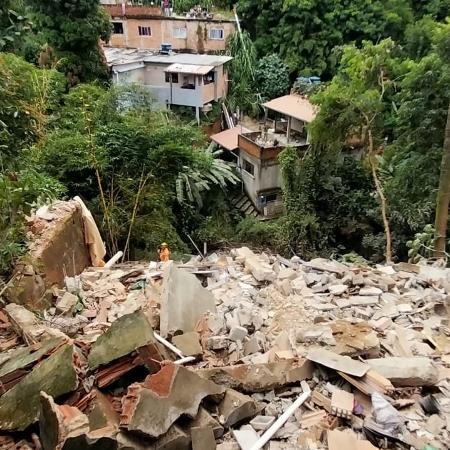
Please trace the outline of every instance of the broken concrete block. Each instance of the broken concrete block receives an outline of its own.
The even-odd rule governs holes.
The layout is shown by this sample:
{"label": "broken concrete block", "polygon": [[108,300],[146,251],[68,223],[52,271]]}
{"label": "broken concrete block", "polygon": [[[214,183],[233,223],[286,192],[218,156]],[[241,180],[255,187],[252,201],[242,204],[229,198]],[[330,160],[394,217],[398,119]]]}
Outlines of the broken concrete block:
{"label": "broken concrete block", "polygon": [[303,359],[298,359],[294,360],[285,360],[272,363],[260,364],[242,364],[217,368],[199,369],[195,372],[200,376],[212,380],[218,384],[222,384],[232,388],[251,393],[269,391],[278,387],[312,378],[314,367],[310,361]]}
{"label": "broken concrete block", "polygon": [[343,276],[348,267],[336,261],[333,261],[322,258],[315,258],[308,262],[304,264],[304,265],[316,270],[323,272],[328,272],[337,274],[339,276]]}
{"label": "broken concrete block", "polygon": [[438,368],[433,364],[431,359],[423,357],[384,357],[386,358],[370,359],[366,361],[369,366],[392,382],[395,386],[431,386],[437,383],[438,379]]}
{"label": "broken concrete block", "polygon": [[72,391],[76,389],[78,385],[77,375],[73,364],[74,354],[74,346],[67,344],[59,349],[41,363],[35,366],[33,370],[11,389],[0,397],[0,429],[5,430],[23,430],[38,420],[40,405],[40,392],[42,391],[56,398],[61,395]]}
{"label": "broken concrete block", "polygon": [[56,329],[51,328],[42,324],[42,322],[38,319],[34,313],[22,306],[14,303],[9,303],[4,308],[14,329],[21,335],[27,344],[32,344],[43,340],[57,337],[62,338],[68,338],[65,334]]}
{"label": "broken concrete block", "polygon": [[336,284],[338,285],[333,285],[329,286],[329,292],[334,295],[339,296],[346,292],[348,290],[348,286],[344,284]]}
{"label": "broken concrete block", "polygon": [[251,449],[258,440],[259,436],[254,429],[250,426],[246,426],[238,430],[233,430],[232,432],[234,437],[238,443],[241,450],[246,450]]}
{"label": "broken concrete block", "polygon": [[264,431],[266,430],[272,425],[276,418],[275,416],[267,416],[259,415],[255,417],[248,423],[256,430],[259,431]]}
{"label": "broken concrete block", "polygon": [[412,312],[413,310],[412,306],[409,304],[398,304],[397,306],[399,314],[407,314]]}
{"label": "broken concrete block", "polygon": [[298,276],[297,272],[291,268],[281,268],[277,276],[278,280],[282,280],[286,279],[293,280]]}
{"label": "broken concrete block", "polygon": [[157,373],[147,377],[143,383],[135,383],[129,386],[127,395],[122,398],[122,412],[120,425],[130,431],[138,432],[150,437],[158,437],[167,432],[176,419],[182,414],[194,417],[197,413],[200,402],[206,396],[221,396],[224,392],[224,388],[212,382],[199,377],[196,373],[183,367],[172,364],[167,364]]}
{"label": "broken concrete block", "polygon": [[160,324],[161,335],[166,338],[169,333],[174,333],[178,331],[187,332],[194,331],[198,321],[206,312],[215,312],[215,302],[213,294],[202,286],[202,285],[195,275],[177,267],[170,261],[164,268],[162,293],[161,297]]}
{"label": "broken concrete block", "polygon": [[184,432],[180,427],[176,425],[172,425],[167,432],[160,437],[154,444],[154,450],[191,450],[191,439],[190,435]]}
{"label": "broken concrete block", "polygon": [[116,320],[107,331],[94,342],[88,357],[88,363],[91,370],[128,354],[140,347],[156,342],[154,335],[147,316],[140,310],[134,313],[125,315]]}
{"label": "broken concrete block", "polygon": [[380,296],[383,292],[382,290],[376,287],[370,286],[365,286],[360,288],[359,295],[364,297],[365,296]]}
{"label": "broken concrete block", "polygon": [[286,278],[287,279],[283,279],[277,282],[277,287],[280,292],[285,296],[289,296],[293,292],[293,288],[290,279]]}
{"label": "broken concrete block", "polygon": [[211,428],[213,431],[215,439],[222,437],[224,430],[223,426],[214,418],[212,416],[206,409],[200,406],[196,417],[188,422],[185,431],[190,429],[194,427],[203,428]]}
{"label": "broken concrete block", "polygon": [[244,354],[246,355],[250,355],[259,352],[264,351],[264,342],[262,338],[258,337],[255,332],[255,334],[248,341],[244,343]]}
{"label": "broken concrete block", "polygon": [[194,332],[188,332],[181,335],[174,336],[172,339],[172,343],[186,356],[196,356],[202,354],[202,348],[199,341],[199,336],[197,332],[193,331]]}
{"label": "broken concrete block", "polygon": [[237,423],[241,422],[242,420],[255,416],[262,408],[251,397],[240,393],[232,389],[227,389],[224,398],[218,407],[219,419],[220,423],[225,427],[230,427]]}
{"label": "broken concrete block", "polygon": [[210,350],[222,350],[228,348],[229,344],[229,341],[227,336],[211,336],[213,337],[208,337],[205,344],[206,348]]}
{"label": "broken concrete block", "polygon": [[348,302],[349,300],[351,306],[366,306],[375,305],[379,303],[379,296],[371,295],[372,296],[368,296],[354,295],[356,296],[351,296],[348,298]]}
{"label": "broken concrete block", "polygon": [[247,336],[248,332],[246,328],[239,326],[237,327],[233,327],[230,331],[228,338],[229,339],[233,341],[241,341]]}
{"label": "broken concrete block", "polygon": [[276,277],[276,274],[269,265],[261,261],[257,255],[247,247],[243,247],[236,250],[237,258],[241,259],[244,263],[247,270],[252,273],[252,274],[257,281],[274,281]]}
{"label": "broken concrete block", "polygon": [[201,428],[199,427],[192,427],[191,430],[192,450],[216,450],[216,443],[214,435],[212,428],[208,427]]}
{"label": "broken concrete block", "polygon": [[56,312],[60,314],[66,315],[70,315],[73,313],[76,306],[78,302],[78,297],[75,295],[71,293],[66,291],[63,295],[57,302],[55,306],[56,308]]}

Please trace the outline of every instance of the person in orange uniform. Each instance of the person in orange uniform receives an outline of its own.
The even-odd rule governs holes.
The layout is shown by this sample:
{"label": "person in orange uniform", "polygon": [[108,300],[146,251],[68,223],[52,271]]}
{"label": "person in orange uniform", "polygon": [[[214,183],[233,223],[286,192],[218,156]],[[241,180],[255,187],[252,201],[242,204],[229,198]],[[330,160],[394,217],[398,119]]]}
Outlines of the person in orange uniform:
{"label": "person in orange uniform", "polygon": [[170,260],[170,251],[167,243],[163,242],[158,248],[158,253],[160,262],[166,262]]}

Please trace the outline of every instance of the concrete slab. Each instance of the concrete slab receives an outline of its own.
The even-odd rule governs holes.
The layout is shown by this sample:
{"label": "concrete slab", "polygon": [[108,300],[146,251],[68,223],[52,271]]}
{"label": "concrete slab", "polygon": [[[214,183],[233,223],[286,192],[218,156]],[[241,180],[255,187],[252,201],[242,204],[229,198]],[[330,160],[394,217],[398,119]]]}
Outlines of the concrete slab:
{"label": "concrete slab", "polygon": [[396,386],[431,386],[437,383],[438,379],[438,369],[433,363],[431,359],[424,357],[384,357],[386,358],[370,359],[366,361],[369,366],[392,382]]}
{"label": "concrete slab", "polygon": [[174,336],[172,339],[172,343],[186,356],[196,356],[202,354],[203,351],[199,341],[199,334],[194,331],[192,332],[188,332],[181,335]]}
{"label": "concrete slab", "polygon": [[92,346],[88,358],[88,365],[91,370],[128,354],[140,347],[156,342],[154,335],[147,316],[140,310],[134,313],[125,315],[116,320],[107,331],[96,340]]}
{"label": "concrete slab", "polygon": [[166,337],[171,333],[178,331],[187,332],[194,331],[198,321],[206,312],[215,312],[215,302],[213,294],[202,286],[196,276],[182,269],[177,268],[171,261],[165,267],[163,277],[163,283],[161,301],[160,322],[160,329],[162,337]]}
{"label": "concrete slab", "polygon": [[5,430],[23,430],[38,420],[40,407],[40,392],[43,391],[55,398],[76,389],[78,385],[77,375],[73,364],[74,352],[74,347],[69,344],[65,344],[45,360],[39,364],[27,375],[11,389],[0,397],[0,429]]}

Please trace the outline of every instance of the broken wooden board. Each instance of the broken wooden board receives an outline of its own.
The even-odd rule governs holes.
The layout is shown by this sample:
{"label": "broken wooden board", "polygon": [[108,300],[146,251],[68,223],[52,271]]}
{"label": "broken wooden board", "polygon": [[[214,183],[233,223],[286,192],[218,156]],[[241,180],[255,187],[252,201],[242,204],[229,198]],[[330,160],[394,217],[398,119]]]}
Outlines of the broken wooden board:
{"label": "broken wooden board", "polygon": [[364,376],[359,378],[351,376],[344,372],[338,371],[338,374],[355,387],[365,394],[370,396],[375,392],[382,394],[393,392],[395,388],[389,380],[373,370],[371,368]]}
{"label": "broken wooden board", "polygon": [[330,351],[323,349],[315,349],[308,352],[307,359],[321,365],[353,376],[360,377],[364,376],[370,368],[368,365],[352,359],[347,356],[342,356]]}

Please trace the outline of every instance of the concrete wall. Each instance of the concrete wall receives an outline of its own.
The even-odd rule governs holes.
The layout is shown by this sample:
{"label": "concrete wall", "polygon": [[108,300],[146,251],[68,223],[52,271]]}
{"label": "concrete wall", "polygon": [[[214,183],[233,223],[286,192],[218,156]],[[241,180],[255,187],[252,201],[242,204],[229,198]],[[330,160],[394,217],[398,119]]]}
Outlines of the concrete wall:
{"label": "concrete wall", "polygon": [[[276,190],[281,188],[281,172],[277,159],[267,160],[262,160],[252,155],[247,153],[241,149],[239,153],[239,165],[241,169],[241,175],[246,193],[257,208],[260,209],[259,204],[259,191]],[[246,160],[254,165],[254,174],[253,176],[244,170],[245,165],[244,162]]]}
{"label": "concrete wall", "polygon": [[[172,44],[173,49],[179,51],[185,51],[199,53],[206,53],[225,50],[226,39],[235,32],[235,22],[212,21],[166,17],[148,18],[138,18],[112,17],[111,22],[121,22],[123,27],[123,34],[112,34],[108,45],[115,47],[128,47],[144,49],[159,49],[162,43],[167,43]],[[224,35],[223,39],[210,39],[209,31],[212,29],[224,29]],[[151,31],[151,36],[140,36],[138,31],[140,26],[150,27]],[[180,38],[175,35],[175,29],[182,29],[186,28],[186,38]]]}
{"label": "concrete wall", "polygon": [[257,187],[257,191],[262,191],[277,188],[281,188],[282,179],[281,172],[279,164],[277,160],[266,160],[261,162],[262,164],[260,170],[259,183]]}
{"label": "concrete wall", "polygon": [[[37,218],[31,226],[32,237],[29,251],[15,269],[13,282],[4,294],[8,301],[27,306],[30,310],[41,310],[51,306],[52,295],[47,292],[53,286],[63,287],[65,274],[70,277],[79,274],[87,267],[91,265],[91,261],[88,247],[85,243],[84,232],[84,226],[80,206],[75,201],[59,202],[54,209],[57,219],[49,222]],[[40,231],[35,234],[34,228]]]}

